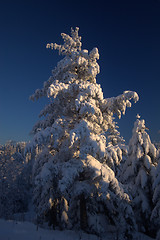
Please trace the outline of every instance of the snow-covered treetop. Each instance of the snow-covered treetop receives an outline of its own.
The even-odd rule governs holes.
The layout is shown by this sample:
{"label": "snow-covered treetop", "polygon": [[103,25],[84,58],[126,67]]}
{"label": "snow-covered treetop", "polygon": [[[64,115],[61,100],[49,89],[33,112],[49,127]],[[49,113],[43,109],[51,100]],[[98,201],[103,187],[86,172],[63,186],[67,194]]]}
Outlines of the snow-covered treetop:
{"label": "snow-covered treetop", "polygon": [[[75,82],[78,78],[81,82],[88,81],[96,83],[96,76],[100,71],[99,64],[98,66],[97,60],[99,57],[98,49],[94,48],[88,54],[88,50],[85,49],[81,50],[82,43],[81,42],[81,38],[78,34],[79,27],[76,27],[75,32],[71,27],[71,36],[67,35],[68,34],[62,33],[61,35],[64,41],[64,45],[59,45],[55,43],[47,44],[47,48],[55,49],[59,50],[59,54],[66,56],[62,60],[58,62],[57,67],[52,71],[52,75],[48,81],[44,82],[44,86],[43,89],[37,89],[35,93],[29,98],[32,100],[36,100],[43,96],[52,97],[55,93],[55,98],[57,92],[63,89],[67,89],[71,83]],[[61,82],[59,86],[59,81]]]}
{"label": "snow-covered treetop", "polygon": [[[146,154],[144,155],[148,155],[154,158],[156,157],[156,153],[157,153],[155,146],[151,142],[149,135],[149,134],[145,131],[149,129],[145,126],[145,121],[144,119],[140,119],[140,117],[141,116],[137,115],[137,119],[134,124],[133,133],[131,134],[133,134],[129,144],[131,145],[129,154],[137,153],[137,158],[141,158],[141,155]],[[138,149],[140,150],[138,151],[136,151],[135,148],[138,145],[143,147]]]}
{"label": "snow-covered treetop", "polygon": [[63,45],[59,45],[55,43],[47,44],[47,48],[55,49],[59,50],[59,54],[66,55],[71,55],[72,53],[76,53],[81,51],[81,45],[82,47],[81,38],[82,37],[78,36],[78,33],[79,29],[80,28],[76,27],[75,32],[72,27],[71,30],[71,36],[68,35],[64,33],[61,33],[61,35],[64,41],[64,44]]}
{"label": "snow-covered treetop", "polygon": [[[108,98],[104,99],[101,85],[96,83],[96,75],[100,72],[100,68],[97,62],[99,58],[98,48],[93,48],[89,53],[87,49],[82,49],[81,37],[78,34],[79,27],[74,30],[71,28],[71,36],[65,34],[61,34],[65,44],[60,45],[51,43],[52,44],[47,44],[47,48],[55,49],[59,50],[59,53],[65,57],[57,63],[57,65],[52,72],[52,76],[45,82],[42,89],[37,89],[34,94],[30,98],[33,100],[37,100],[43,96],[50,99],[50,103],[40,112],[40,117],[45,117],[37,123],[33,129],[33,133],[37,133],[34,138],[35,145],[45,141],[48,142],[53,135],[54,140],[64,134],[64,129],[68,129],[71,140],[72,132],[79,131],[74,129],[76,126],[77,130],[81,127],[89,129],[89,137],[91,132],[97,136],[103,134],[110,129],[111,130],[110,135],[113,136],[109,138],[117,142],[119,137],[119,134],[116,129],[116,125],[112,118],[115,113],[120,119],[121,113],[125,115],[126,107],[131,107],[131,100],[138,101],[138,96],[136,92],[126,91],[122,94],[116,97]],[[56,129],[62,129],[63,134],[59,130],[60,136],[55,133]],[[93,138],[97,140],[97,137]],[[76,132],[75,136],[77,136]]]}

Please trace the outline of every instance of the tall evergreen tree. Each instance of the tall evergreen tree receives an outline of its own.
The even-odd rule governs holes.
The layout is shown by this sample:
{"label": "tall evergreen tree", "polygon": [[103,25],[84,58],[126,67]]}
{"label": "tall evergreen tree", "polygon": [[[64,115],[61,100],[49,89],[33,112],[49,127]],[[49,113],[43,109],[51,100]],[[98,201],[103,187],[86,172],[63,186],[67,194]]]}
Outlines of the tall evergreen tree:
{"label": "tall evergreen tree", "polygon": [[31,97],[32,101],[44,96],[50,99],[49,103],[40,113],[44,118],[37,123],[33,129],[34,137],[27,149],[31,149],[39,145],[42,149],[34,164],[33,173],[35,181],[34,194],[34,200],[36,208],[38,221],[42,222],[47,221],[54,225],[63,228],[81,227],[82,229],[98,233],[105,232],[109,225],[114,225],[120,233],[124,235],[131,232],[135,228],[133,213],[129,203],[129,198],[115,177],[115,174],[107,164],[106,145],[107,145],[106,132],[110,129],[114,130],[116,127],[113,117],[114,113],[121,117],[121,111],[124,115],[127,106],[131,106],[131,98],[136,102],[138,100],[138,96],[135,92],[127,91],[117,97],[104,99],[102,90],[100,85],[96,83],[96,76],[100,70],[97,61],[99,57],[98,49],[96,48],[89,52],[85,49],[81,49],[81,38],[78,34],[78,27],[75,30],[71,29],[71,36],[65,34],[61,34],[64,41],[64,45],[48,44],[47,48],[57,49],[64,58],[60,61],[52,72],[52,75],[40,91],[39,88]]}
{"label": "tall evergreen tree", "polygon": [[155,171],[156,150],[155,146],[151,142],[150,138],[146,130],[145,121],[140,119],[140,115],[137,115],[137,119],[135,123],[134,122],[134,127],[132,133],[132,138],[130,139],[128,157],[123,167],[123,171],[122,171],[120,180],[124,183],[128,185],[129,192],[133,199],[132,202],[138,226],[139,226],[139,230],[147,233],[151,235],[152,229],[152,225],[150,221],[150,218],[153,205],[152,202],[152,193],[153,195],[152,187]]}

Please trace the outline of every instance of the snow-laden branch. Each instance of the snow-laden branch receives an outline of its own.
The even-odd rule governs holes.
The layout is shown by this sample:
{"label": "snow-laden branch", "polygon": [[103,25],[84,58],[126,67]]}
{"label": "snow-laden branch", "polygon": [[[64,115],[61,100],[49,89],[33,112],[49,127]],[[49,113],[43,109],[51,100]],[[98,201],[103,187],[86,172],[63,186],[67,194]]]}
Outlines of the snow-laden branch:
{"label": "snow-laden branch", "polygon": [[72,27],[71,30],[71,36],[67,35],[69,34],[61,33],[61,35],[64,41],[64,44],[63,45],[59,45],[55,43],[47,44],[46,48],[56,49],[59,50],[59,54],[64,55],[71,55],[71,54],[81,50],[82,43],[81,42],[81,37],[79,36],[78,35],[79,28],[77,26],[75,30],[75,32]]}
{"label": "snow-laden branch", "polygon": [[126,109],[126,107],[131,107],[131,102],[129,101],[133,99],[135,103],[139,100],[139,97],[137,93],[133,91],[124,91],[123,94],[120,95],[116,97],[108,98],[103,100],[102,105],[103,112],[108,111],[106,112],[110,112],[114,114],[117,114],[118,117],[121,118],[121,112],[124,116]]}

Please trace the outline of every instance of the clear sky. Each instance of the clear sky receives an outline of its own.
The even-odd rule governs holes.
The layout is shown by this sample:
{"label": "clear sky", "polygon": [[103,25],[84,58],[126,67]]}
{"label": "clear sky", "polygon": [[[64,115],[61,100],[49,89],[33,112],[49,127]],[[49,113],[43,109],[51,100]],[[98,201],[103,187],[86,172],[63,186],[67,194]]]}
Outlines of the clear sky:
{"label": "clear sky", "polygon": [[29,101],[29,96],[38,88],[42,88],[43,82],[47,80],[60,57],[57,52],[45,48],[46,44],[51,42],[62,43],[60,32],[70,34],[70,28],[78,26],[80,29],[79,33],[82,37],[83,48],[90,50],[94,47],[98,47],[100,55],[99,63],[101,71],[97,78],[98,83],[102,86],[105,98],[119,95],[125,90],[131,90],[136,91],[139,95],[140,99],[138,103],[132,105],[132,109],[127,109],[126,115],[119,121],[121,135],[128,141],[131,136],[134,120],[135,122],[137,112],[145,119],[152,141],[160,141],[160,134],[158,133],[160,129],[160,71],[160,0],[100,0],[94,1],[87,0],[83,1],[55,0],[32,0],[16,1],[6,0],[0,2],[0,142],[1,144],[10,139],[19,141],[31,139],[29,133],[36,122],[40,111],[47,102],[43,99],[36,102]]}

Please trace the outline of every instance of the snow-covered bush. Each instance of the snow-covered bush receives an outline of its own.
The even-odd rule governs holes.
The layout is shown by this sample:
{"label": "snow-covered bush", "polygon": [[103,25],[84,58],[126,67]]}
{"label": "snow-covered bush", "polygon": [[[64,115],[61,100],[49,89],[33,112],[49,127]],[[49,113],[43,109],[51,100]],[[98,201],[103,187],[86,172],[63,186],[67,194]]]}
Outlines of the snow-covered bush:
{"label": "snow-covered bush", "polygon": [[[30,98],[35,101],[43,96],[47,97],[51,100],[39,115],[44,117],[34,126],[33,130],[34,136],[32,141],[28,146],[28,150],[33,149],[38,145],[42,150],[37,157],[33,169],[34,181],[34,199],[38,221],[42,223],[48,221],[49,223],[62,228],[81,228],[99,234],[106,231],[110,225],[114,225],[119,233],[124,235],[129,234],[135,227],[134,219],[129,197],[125,192],[115,177],[113,160],[108,160],[112,152],[116,153],[120,160],[122,154],[121,149],[117,147],[119,134],[116,133],[116,126],[113,116],[116,113],[120,119],[121,113],[125,114],[126,107],[131,107],[131,99],[138,102],[138,97],[137,93],[130,91],[126,91],[117,97],[104,99],[101,87],[96,81],[96,76],[100,70],[97,60],[99,59],[98,49],[94,48],[89,52],[85,49],[81,49],[81,38],[78,34],[78,27],[75,30],[71,29],[71,36],[63,33],[62,37],[64,41],[63,45],[52,44],[47,44],[47,48],[58,49],[60,54],[65,56],[52,71],[52,75],[42,88],[37,90]],[[109,146],[106,132],[110,130],[110,140],[113,148],[115,142],[116,147],[112,150]],[[112,161],[112,170],[110,167]]]}
{"label": "snow-covered bush", "polygon": [[152,229],[152,225],[150,221],[151,212],[153,207],[152,200],[153,191],[152,190],[152,186],[155,173],[156,161],[156,150],[155,146],[151,142],[150,138],[146,130],[145,121],[140,119],[140,115],[137,115],[137,119],[135,123],[134,122],[134,127],[132,133],[132,138],[130,139],[128,157],[123,167],[120,180],[121,180],[123,184],[127,184],[130,194],[133,198],[132,203],[136,217],[136,220],[140,231],[146,232],[151,234]]}

